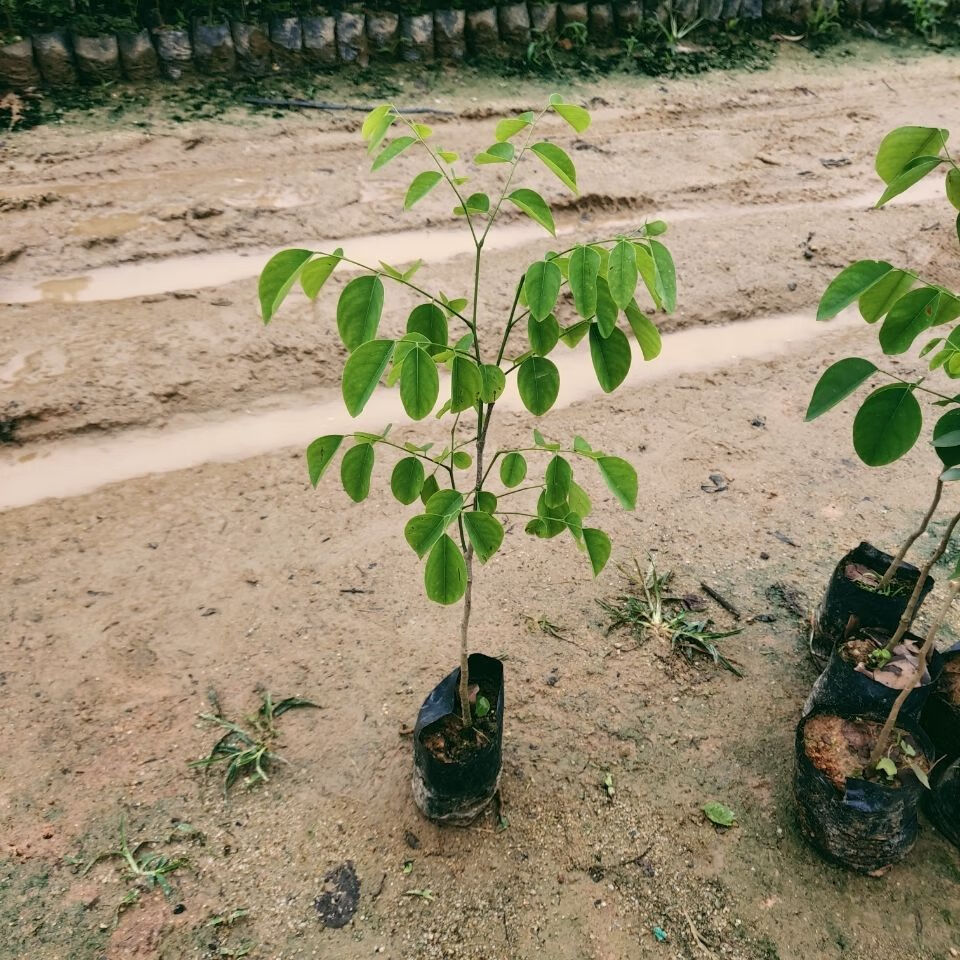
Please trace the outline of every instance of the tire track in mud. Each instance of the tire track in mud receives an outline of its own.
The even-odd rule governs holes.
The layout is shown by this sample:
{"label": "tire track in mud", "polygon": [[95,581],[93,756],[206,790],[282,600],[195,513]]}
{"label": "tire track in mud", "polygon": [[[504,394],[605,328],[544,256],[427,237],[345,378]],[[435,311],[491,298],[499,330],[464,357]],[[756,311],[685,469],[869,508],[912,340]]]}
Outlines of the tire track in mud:
{"label": "tire track in mud", "polygon": [[[0,304],[22,304],[49,301],[61,303],[104,302],[201,289],[213,289],[256,276],[275,250],[272,246],[157,259],[101,268],[82,275],[46,278],[32,284],[0,281]],[[590,232],[600,237],[637,226],[637,220],[624,214],[645,212],[668,223],[706,222],[744,217],[761,211],[766,214],[787,214],[816,207],[825,212],[872,207],[877,192],[873,190],[834,197],[788,201],[771,198],[765,202],[706,206],[658,211],[650,197],[618,197],[605,194],[586,194],[569,201],[552,204],[558,219],[558,237],[570,237],[585,215],[600,211],[606,216],[589,220]],[[327,251],[342,245],[349,257],[373,262],[383,260],[401,266],[421,258],[434,264],[472,254],[472,240],[464,230],[447,227],[396,231],[376,234],[289,242],[290,247],[302,246]],[[488,240],[489,249],[506,250],[534,242],[544,236],[541,229],[518,215],[507,218]],[[932,200],[943,190],[938,181],[931,180],[919,185],[905,202],[914,205]],[[357,269],[344,264],[343,272]]]}

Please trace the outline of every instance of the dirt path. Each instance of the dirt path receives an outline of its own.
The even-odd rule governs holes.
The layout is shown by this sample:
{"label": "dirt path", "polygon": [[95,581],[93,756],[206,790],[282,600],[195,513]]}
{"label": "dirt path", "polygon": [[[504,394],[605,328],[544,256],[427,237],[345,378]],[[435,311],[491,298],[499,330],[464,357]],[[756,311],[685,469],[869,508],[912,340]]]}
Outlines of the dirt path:
{"label": "dirt path", "polygon": [[[797,836],[791,797],[794,722],[813,677],[801,624],[774,599],[783,580],[816,598],[836,557],[867,535],[888,546],[915,523],[932,459],[924,450],[882,473],[855,464],[842,410],[811,427],[800,423],[811,385],[825,362],[864,347],[860,328],[838,325],[808,335],[812,306],[828,276],[854,256],[893,256],[960,286],[960,269],[942,205],[921,194],[884,212],[869,212],[871,152],[887,127],[910,120],[956,127],[957,59],[814,61],[793,50],[769,73],[630,85],[614,80],[572,92],[595,106],[596,125],[577,157],[584,197],[560,215],[562,229],[583,238],[665,211],[682,280],[681,309],[664,329],[696,328],[666,338],[664,358],[612,399],[577,390],[540,425],[549,436],[583,435],[641,468],[641,506],[623,516],[593,477],[584,477],[624,565],[651,552],[684,594],[706,579],[744,611],[743,633],[724,642],[746,679],[679,661],[653,643],[628,653],[629,635],[608,635],[598,600],[623,588],[613,564],[595,583],[575,549],[529,542],[518,528],[479,580],[477,647],[508,658],[503,831],[490,817],[469,831],[438,830],[418,818],[409,796],[410,743],[401,730],[455,656],[456,612],[422,604],[417,569],[389,493],[350,507],[332,481],[310,492],[296,442],[335,393],[342,357],[331,330],[333,293],[315,318],[304,301],[265,332],[257,321],[253,290],[263,251],[318,236],[414,258],[428,238],[396,231],[451,225],[447,207],[428,199],[413,217],[396,216],[408,162],[367,183],[352,120],[313,115],[275,120],[234,116],[184,129],[156,117],[150,134],[95,125],[42,129],[6,142],[0,179],[1,243],[26,247],[0,269],[0,300],[42,299],[0,311],[0,412],[24,443],[0,452],[0,485],[25,491],[13,505],[48,495],[44,473],[94,471],[81,496],[26,505],[0,514],[0,578],[7,601],[1,650],[0,958],[226,957],[248,938],[257,957],[615,960],[626,957],[840,960],[948,958],[960,948],[960,854],[927,827],[909,861],[875,881],[825,866]],[[281,719],[283,765],[266,787],[223,797],[218,782],[187,768],[218,736],[195,718],[215,699],[235,718],[256,708],[258,687],[320,703]],[[168,837],[184,821],[206,835],[203,844],[178,836],[158,849],[190,856],[169,901],[155,890],[112,922],[128,886],[110,863],[81,877],[72,863],[115,845],[121,814],[132,837]],[[466,153],[488,143],[491,111],[532,106],[545,91],[513,84],[512,92],[433,91],[442,106],[483,116],[433,125]],[[313,905],[329,868],[351,859],[361,879],[361,903],[352,927],[322,930]],[[517,260],[547,248],[518,222],[504,226],[487,312],[503,306]],[[450,247],[425,279],[454,295],[465,261]],[[710,799],[734,808],[739,825],[721,832],[699,810]],[[145,477],[193,429],[183,470]],[[505,411],[493,441],[516,441],[527,418]],[[408,301],[388,300],[388,324],[400,328]],[[251,912],[232,927],[204,924],[241,907]],[[729,479],[723,494],[701,490],[711,472]],[[97,472],[97,460],[132,464],[119,473]],[[600,786],[609,771],[617,788],[611,801]],[[720,627],[735,625],[722,609],[709,610]],[[246,446],[258,415],[260,448]]]}

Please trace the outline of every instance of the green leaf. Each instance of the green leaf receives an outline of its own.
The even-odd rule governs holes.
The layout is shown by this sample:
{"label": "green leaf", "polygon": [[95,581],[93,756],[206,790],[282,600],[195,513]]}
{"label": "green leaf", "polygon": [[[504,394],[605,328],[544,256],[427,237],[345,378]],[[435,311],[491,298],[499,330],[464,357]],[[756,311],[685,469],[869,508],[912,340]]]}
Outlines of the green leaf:
{"label": "green leaf", "polygon": [[427,513],[443,516],[448,522],[453,520],[463,507],[463,495],[455,490],[441,490],[431,496],[424,507]]}
{"label": "green leaf", "polygon": [[435,602],[445,605],[450,605],[459,601],[465,592],[467,575],[465,562],[459,547],[448,535],[443,534],[431,550],[425,569],[425,585],[428,598]]}
{"label": "green leaf", "polygon": [[848,266],[830,283],[821,298],[818,308],[816,320],[820,321],[833,318],[845,308],[857,300],[875,284],[894,269],[889,263],[882,261],[862,260]]}
{"label": "green leaf", "polygon": [[303,291],[309,299],[315,300],[321,289],[341,261],[343,249],[338,247],[333,254],[308,262],[303,268],[300,274],[300,281]]}
{"label": "green leaf", "polygon": [[312,251],[300,249],[288,249],[275,254],[264,267],[259,278],[258,291],[264,325],[268,324],[293,286],[304,266],[313,256]]}
{"label": "green leaf", "polygon": [[732,810],[723,804],[715,801],[705,804],[702,809],[705,815],[710,821],[719,826],[728,827],[732,826],[736,820],[736,815]]}
{"label": "green leaf", "polygon": [[577,346],[588,332],[592,324],[590,320],[582,320],[564,329],[560,336],[560,338],[567,347],[572,348]]}
{"label": "green leaf", "polygon": [[421,502],[426,505],[430,500],[439,490],[439,485],[434,475],[429,475],[425,480],[420,495]]}
{"label": "green leaf", "polygon": [[591,120],[588,112],[583,108],[573,104],[558,102],[551,102],[552,109],[560,116],[578,133],[583,133],[590,125]]}
{"label": "green leaf", "polygon": [[529,148],[574,194],[578,193],[575,167],[570,157],[563,149],[556,145],[548,142],[539,142],[534,144]]}
{"label": "green leaf", "polygon": [[948,291],[939,287],[940,298],[937,304],[935,313],[933,318],[932,325],[936,326],[951,322],[960,315],[960,300]]}
{"label": "green leaf", "polygon": [[497,142],[485,150],[474,157],[474,161],[479,164],[508,163],[512,161],[515,153],[515,149],[512,143],[506,142]]}
{"label": "green leaf", "polygon": [[375,107],[369,112],[365,118],[361,127],[361,135],[364,140],[369,140],[383,119],[391,112],[391,108],[389,104],[383,104]]}
{"label": "green leaf", "polygon": [[574,511],[570,510],[565,516],[564,521],[567,529],[576,541],[581,542],[583,538],[582,517]]}
{"label": "green leaf", "polygon": [[376,336],[383,308],[384,296],[383,284],[379,277],[371,274],[355,278],[346,285],[339,298],[337,306],[337,323],[340,337],[347,349],[352,351],[365,342],[373,340]]}
{"label": "green leaf", "polygon": [[897,460],[912,448],[918,438],[922,425],[922,412],[911,388],[905,385],[893,384],[879,388],[869,395],[856,415],[853,427],[853,438],[855,450],[862,461],[869,466],[882,466]]}
{"label": "green leaf", "polygon": [[399,381],[402,374],[402,367],[407,355],[416,347],[420,345],[427,349],[427,338],[418,333],[407,333],[396,343],[392,360],[393,364],[385,382],[388,387],[393,386]]}
{"label": "green leaf", "polygon": [[960,169],[954,167],[949,170],[946,176],[945,185],[946,195],[948,200],[956,210],[960,210]]}
{"label": "green leaf", "polygon": [[424,171],[416,176],[410,185],[405,196],[404,209],[408,210],[431,191],[443,178],[439,171]]}
{"label": "green leaf", "polygon": [[834,407],[858,388],[876,372],[877,368],[872,362],[861,358],[851,357],[835,362],[823,373],[814,389],[805,417],[806,422],[812,421]]}
{"label": "green leaf", "polygon": [[505,487],[512,488],[519,486],[526,477],[527,467],[525,458],[518,452],[510,452],[502,459],[500,467],[500,478]]}
{"label": "green leaf", "polygon": [[639,345],[645,361],[650,361],[659,356],[662,346],[661,336],[658,329],[648,317],[640,311],[634,299],[626,308],[625,314],[635,337]]}
{"label": "green leaf", "polygon": [[876,769],[886,775],[888,779],[894,779],[897,774],[897,769],[896,765],[892,759],[888,757],[883,757],[876,763]]}
{"label": "green leaf", "polygon": [[647,245],[642,243],[634,243],[638,271],[656,307],[663,310],[665,306],[664,298],[665,294],[655,261],[651,252]]}
{"label": "green leaf", "polygon": [[467,535],[481,563],[486,563],[489,558],[494,555],[502,544],[504,533],[501,523],[489,513],[484,511],[463,512],[462,517]]}
{"label": "green leaf", "polygon": [[375,458],[374,446],[369,443],[358,443],[348,451],[341,460],[341,482],[348,496],[355,502],[359,502],[365,499],[369,493],[371,476]]}
{"label": "green leaf", "polygon": [[459,156],[456,152],[438,149],[437,154],[441,159],[449,165],[451,165],[459,159]]}
{"label": "green leaf", "polygon": [[494,403],[502,394],[505,388],[506,382],[503,370],[495,364],[482,364],[480,368],[481,382],[480,399],[486,403]]}
{"label": "green leaf", "polygon": [[476,505],[477,509],[487,513],[492,514],[496,511],[497,507],[498,499],[495,495],[487,491],[479,491],[476,496]]}
{"label": "green leaf", "polygon": [[666,233],[668,229],[667,223],[662,220],[650,221],[644,225],[644,232],[647,237],[655,237]]}
{"label": "green leaf", "polygon": [[426,505],[426,512],[411,518],[406,524],[404,530],[405,539],[421,559],[439,540],[448,526],[454,521],[462,507],[463,499],[459,492],[448,490],[441,490],[431,496]]}
{"label": "green leaf", "polygon": [[659,288],[662,292],[663,307],[667,313],[672,313],[676,307],[676,272],[672,256],[667,248],[661,242],[651,239],[649,243],[656,268]]}
{"label": "green leaf", "polygon": [[424,468],[420,459],[416,457],[406,457],[397,462],[391,476],[391,490],[395,498],[403,504],[407,505],[414,502],[418,498],[423,487],[425,476]]}
{"label": "green leaf", "polygon": [[883,207],[887,202],[911,187],[940,165],[942,161],[936,157],[923,157],[915,160],[898,176],[890,183],[877,202],[876,207]]}
{"label": "green leaf", "polygon": [[372,166],[372,171],[378,170],[404,151],[410,146],[417,142],[414,137],[406,136],[401,136],[391,141],[377,156],[374,160]]}
{"label": "green leaf", "polygon": [[540,260],[531,264],[525,274],[523,287],[531,316],[536,320],[541,321],[549,315],[555,306],[563,278],[559,267],[551,261]]}
{"label": "green leaf", "polygon": [[402,271],[382,260],[379,261],[379,262],[383,272],[389,277],[396,280],[402,279],[403,275]]}
{"label": "green leaf", "polygon": [[582,518],[589,516],[592,511],[592,505],[589,497],[585,490],[576,483],[576,481],[571,481],[568,497],[568,504],[572,511],[576,512]]}
{"label": "green leaf", "polygon": [[551,408],[556,400],[559,390],[559,373],[557,368],[549,359],[535,356],[524,360],[518,368],[517,383],[522,402],[527,409],[536,416],[541,416]]}
{"label": "green leaf", "polygon": [[954,409],[949,411],[939,418],[933,429],[932,439],[935,451],[946,469],[960,465],[960,410]]}
{"label": "green leaf", "polygon": [[459,205],[454,208],[454,214],[460,216],[467,214],[479,214],[488,213],[490,206],[490,200],[488,195],[484,193],[474,193],[465,199],[463,207]]}
{"label": "green leaf", "polygon": [[453,452],[452,459],[453,466],[458,469],[464,470],[470,467],[473,461],[473,459],[471,455],[463,451]]}
{"label": "green leaf", "polygon": [[492,708],[488,699],[482,695],[478,695],[474,707],[474,715],[477,719],[481,719],[489,713]]}
{"label": "green leaf", "polygon": [[458,354],[453,357],[452,366],[451,391],[451,412],[456,413],[474,407],[479,399],[483,384],[481,373],[475,362],[462,355]]}
{"label": "green leaf", "polygon": [[506,118],[499,121],[495,129],[495,138],[499,143],[510,139],[530,125],[528,120],[521,117]]}
{"label": "green leaf", "polygon": [[535,445],[541,448],[552,450],[560,450],[560,444],[558,443],[547,441],[541,432],[536,427],[532,431]]}
{"label": "green leaf", "polygon": [[604,456],[597,459],[597,463],[603,478],[609,488],[616,498],[625,509],[635,510],[638,487],[637,475],[635,469],[626,461],[618,457]]}
{"label": "green leaf", "polygon": [[925,331],[934,323],[941,295],[937,288],[925,287],[909,292],[898,301],[886,316],[879,333],[879,341],[884,353],[888,355],[900,354],[908,350],[916,338]]}
{"label": "green leaf", "polygon": [[369,154],[373,154],[384,140],[394,122],[396,121],[397,117],[395,113],[388,109],[386,113],[380,115],[373,126],[369,129],[368,144],[367,150]]}
{"label": "green leaf", "polygon": [[400,384],[400,397],[405,410],[413,420],[421,420],[431,413],[439,395],[439,377],[434,359],[422,348],[418,346],[409,352],[403,363]]}
{"label": "green leaf", "polygon": [[582,527],[582,533],[583,539],[591,564],[594,576],[598,576],[608,562],[611,552],[611,543],[609,537],[601,530],[597,528]]}
{"label": "green leaf", "polygon": [[428,140],[432,135],[433,131],[428,125],[420,123],[414,123],[412,126],[415,134],[422,140]]}
{"label": "green leaf", "polygon": [[610,252],[607,276],[607,283],[612,299],[619,309],[625,309],[633,299],[638,279],[637,259],[633,244],[625,240],[619,240]]}
{"label": "green leaf", "polygon": [[552,538],[561,534],[567,528],[564,519],[569,510],[566,503],[553,506],[547,503],[545,491],[540,494],[537,504],[537,513],[541,522],[536,531],[537,536],[543,538]]}
{"label": "green leaf", "polygon": [[327,435],[316,439],[309,444],[306,451],[306,457],[311,485],[315,488],[337,451],[344,439],[342,435]]}
{"label": "green leaf", "polygon": [[[442,306],[447,312],[449,316],[457,315],[465,308],[468,302],[466,298],[460,298],[448,299],[444,293],[440,292],[439,296]],[[462,340],[469,337],[472,343],[473,333],[468,333]]]}
{"label": "green leaf", "polygon": [[573,475],[572,469],[568,461],[560,455],[555,455],[548,464],[545,474],[545,496],[547,505],[551,507],[557,507],[566,503]]}
{"label": "green leaf", "polygon": [[554,315],[550,314],[543,321],[538,321],[531,316],[528,320],[528,336],[533,353],[540,356],[546,356],[552,351],[558,342],[560,331],[559,326]]}
{"label": "green leaf", "polygon": [[616,389],[626,377],[631,365],[631,350],[628,339],[618,328],[614,328],[608,337],[603,337],[598,326],[594,324],[590,330],[589,338],[592,363],[600,386],[605,393],[609,393]]}
{"label": "green leaf", "polygon": [[875,162],[876,171],[883,181],[888,185],[894,182],[912,162],[921,157],[932,156],[939,154],[949,134],[945,129],[915,126],[905,126],[893,130],[884,137],[878,149]]}
{"label": "green leaf", "polygon": [[445,312],[433,302],[419,305],[413,309],[408,318],[406,326],[407,332],[423,334],[432,344],[446,346],[448,342],[448,322]]}
{"label": "green leaf", "polygon": [[578,245],[571,254],[568,269],[569,286],[573,294],[575,307],[579,315],[586,319],[590,319],[596,314],[597,304],[597,282],[600,265],[600,256],[593,248],[583,245]]}
{"label": "green leaf", "polygon": [[372,340],[360,345],[348,358],[344,368],[342,383],[342,393],[345,405],[351,416],[356,417],[361,412],[374,391],[390,360],[394,349],[394,342],[390,340]]}
{"label": "green leaf", "polygon": [[512,192],[506,198],[550,233],[555,236],[555,224],[549,207],[540,195],[534,191],[526,188],[522,188]]}
{"label": "green leaf", "polygon": [[914,278],[904,271],[897,269],[892,269],[860,296],[858,305],[861,315],[866,322],[873,323],[886,315],[899,299],[910,290],[914,282]]}
{"label": "green leaf", "polygon": [[619,310],[610,292],[607,280],[601,276],[597,280],[597,300],[596,321],[600,334],[606,339],[616,327],[619,314]]}

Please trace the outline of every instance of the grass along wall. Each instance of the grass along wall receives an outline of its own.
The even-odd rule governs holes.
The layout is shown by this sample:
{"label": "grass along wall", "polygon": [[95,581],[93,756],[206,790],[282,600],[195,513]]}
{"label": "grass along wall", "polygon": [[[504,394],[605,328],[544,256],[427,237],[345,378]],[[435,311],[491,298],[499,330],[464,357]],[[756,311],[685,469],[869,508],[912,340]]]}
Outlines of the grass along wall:
{"label": "grass along wall", "polygon": [[[554,44],[609,49],[639,35],[657,21],[668,43],[678,43],[692,27],[703,22],[755,21],[790,22],[807,27],[840,19],[880,19],[905,8],[879,0],[825,0],[622,0],[616,3],[518,2],[484,6],[481,0],[466,4],[378,3],[337,8],[314,7],[300,14],[282,13],[276,4],[233,3],[235,19],[229,19],[218,4],[193,1],[163,8],[130,0],[116,0],[126,15],[66,14],[73,0],[49,7],[43,17],[18,17],[17,11],[37,0],[0,0],[0,91],[120,81],[178,80],[191,74],[263,76],[283,70],[322,69],[368,64],[371,60],[419,62],[457,62],[467,58],[530,57],[534,44],[548,49]],[[28,35],[15,32],[31,23],[39,26]]]}

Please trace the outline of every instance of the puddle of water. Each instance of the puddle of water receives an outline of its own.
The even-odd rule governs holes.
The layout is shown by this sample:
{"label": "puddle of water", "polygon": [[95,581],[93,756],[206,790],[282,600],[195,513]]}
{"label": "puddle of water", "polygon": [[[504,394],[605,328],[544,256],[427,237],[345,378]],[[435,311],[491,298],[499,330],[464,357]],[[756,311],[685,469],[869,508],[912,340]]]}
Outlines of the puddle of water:
{"label": "puddle of water", "polygon": [[[161,430],[132,430],[94,442],[87,438],[72,439],[44,450],[20,454],[14,449],[0,455],[0,510],[24,506],[49,498],[66,498],[85,494],[107,484],[194,467],[210,462],[234,462],[289,447],[302,447],[321,434],[381,430],[389,423],[410,423],[401,406],[398,390],[377,389],[360,417],[352,420],[344,410],[338,391],[330,391],[329,398],[321,402]],[[645,364],[637,349],[625,386],[631,387],[669,376],[728,365],[744,359],[781,354],[790,346],[861,322],[853,313],[829,324],[816,324],[812,311],[742,322],[728,326],[698,327],[665,336],[662,355],[655,363]],[[560,369],[561,389],[555,409],[599,395],[588,351],[582,346],[573,352],[560,349],[550,356]],[[509,388],[497,406],[509,410],[523,409],[512,376]]]}
{"label": "puddle of water", "polygon": [[[277,247],[239,251],[227,251],[135,263],[93,270],[82,276],[50,279],[34,283],[0,282],[0,303],[109,301],[196,289],[217,287],[256,276]],[[472,239],[465,227],[404,231],[347,238],[303,241],[300,245],[308,249],[331,250],[342,244],[348,257],[371,264],[381,260],[401,266],[420,258],[429,263],[442,262],[473,251]],[[842,209],[866,209],[872,207],[880,193],[876,189],[840,198],[822,201],[696,207],[659,211],[657,216],[674,223],[755,215],[809,211],[811,207]],[[514,221],[492,230],[485,247],[503,250],[548,238],[540,227],[526,221]],[[925,203],[940,198],[943,188],[939,178],[921,183],[911,192],[893,203]],[[634,226],[642,217],[640,213],[603,222],[607,233]],[[582,226],[571,224],[557,227],[559,237],[582,231]],[[592,233],[600,229],[600,221],[591,222]],[[140,223],[141,217],[117,215]]]}
{"label": "puddle of water", "polygon": [[[94,270],[83,276],[50,280],[32,284],[0,283],[0,303],[108,301],[166,293],[171,291],[214,287],[257,276],[277,247],[256,250],[232,251],[136,263]],[[422,231],[406,231],[348,238],[343,240],[312,240],[289,245],[329,251],[343,245],[346,257],[375,265],[380,260],[400,266],[421,258],[434,264],[474,250],[470,232],[464,228]],[[485,248],[501,249],[524,244],[547,236],[541,227],[532,223],[514,223],[490,234]],[[357,269],[344,263],[342,270]]]}

